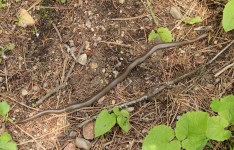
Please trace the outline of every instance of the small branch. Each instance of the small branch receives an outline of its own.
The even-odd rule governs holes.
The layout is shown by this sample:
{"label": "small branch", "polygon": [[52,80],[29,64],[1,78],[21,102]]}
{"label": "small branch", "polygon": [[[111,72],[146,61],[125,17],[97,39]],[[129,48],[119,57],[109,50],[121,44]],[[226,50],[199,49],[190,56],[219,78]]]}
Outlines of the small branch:
{"label": "small branch", "polygon": [[76,57],[76,61],[74,61],[70,68],[70,70],[68,72],[64,82],[67,82],[69,77],[70,77],[72,70],[73,72],[74,67],[77,62],[78,59],[80,55],[83,51],[85,46],[85,42],[81,47]]}
{"label": "small branch", "polygon": [[148,0],[146,0],[148,10],[150,13],[153,19],[155,24],[156,24],[156,29],[159,25],[159,23],[153,11],[151,2]]}
{"label": "small branch", "polygon": [[[58,86],[52,90],[44,96],[39,100],[36,102],[36,106],[39,106],[40,105],[47,99],[55,93],[59,91],[60,89],[64,88],[67,84],[68,78],[70,77],[71,73],[72,72],[74,68],[76,63],[78,62],[74,61],[73,62],[73,63],[70,68],[65,79],[64,83],[62,83]],[[77,60],[83,50],[85,46],[85,42],[81,47],[76,57],[76,61]]]}
{"label": "small branch", "polygon": [[124,44],[122,44],[115,42],[99,41],[99,43],[104,43],[110,45],[116,45],[129,48],[133,48],[133,46]]}
{"label": "small branch", "polygon": [[234,62],[230,64],[225,67],[214,75],[216,77],[217,77],[227,70],[232,67],[234,67]]}
{"label": "small branch", "polygon": [[[162,91],[167,88],[173,86],[171,85],[177,84],[177,83],[186,79],[194,75],[198,72],[212,63],[224,52],[233,44],[234,40],[231,42],[224,48],[218,53],[209,61],[205,64],[192,71],[181,76],[172,80],[163,83],[159,86],[155,86],[151,87],[149,91],[144,95],[139,98],[134,100],[130,100],[129,102],[124,103],[117,106],[115,107],[121,108],[125,108],[132,105],[137,103],[142,102],[154,96]],[[78,126],[78,127],[82,127],[83,126],[89,122],[97,118],[97,115],[95,115],[87,119],[79,125]],[[112,108],[108,110],[111,112],[113,108]]]}
{"label": "small branch", "polygon": [[59,39],[62,44],[63,41],[61,35],[57,27],[53,22],[52,24],[58,35]]}
{"label": "small branch", "polygon": [[143,18],[151,15],[144,14],[142,15],[133,17],[121,18],[113,18],[109,20],[116,21],[125,21],[137,19]]}
{"label": "small branch", "polygon": [[64,83],[61,83],[61,84],[52,90],[44,96],[39,100],[36,102],[36,106],[39,106],[40,105],[47,99],[55,93],[59,91],[59,90],[63,88],[68,84]]}

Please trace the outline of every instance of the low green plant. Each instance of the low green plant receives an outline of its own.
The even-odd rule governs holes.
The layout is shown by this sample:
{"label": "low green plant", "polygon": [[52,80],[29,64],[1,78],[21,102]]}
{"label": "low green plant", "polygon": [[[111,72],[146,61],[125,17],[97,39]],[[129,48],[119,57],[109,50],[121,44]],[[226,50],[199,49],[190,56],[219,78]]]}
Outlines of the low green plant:
{"label": "low green plant", "polygon": [[5,8],[7,6],[6,1],[7,0],[0,0],[0,9]]}
{"label": "low green plant", "polygon": [[157,32],[156,32],[153,30],[151,31],[148,37],[148,42],[150,42],[155,39],[158,38],[160,38],[161,41],[166,42],[172,42],[172,33],[168,30],[170,29],[166,28],[161,27],[157,29]]}
{"label": "low green plant", "polygon": [[98,137],[106,133],[111,130],[112,126],[113,128],[116,123],[117,123],[124,132],[128,132],[130,128],[130,121],[129,123],[130,116],[128,111],[124,109],[120,110],[119,109],[118,107],[114,107],[112,113],[109,113],[108,109],[107,111],[106,109],[101,111],[100,113],[97,117],[95,124],[95,137]]}
{"label": "low green plant", "polygon": [[4,60],[6,57],[5,52],[11,50],[12,50],[16,47],[15,46],[14,44],[9,44],[3,47],[0,46],[0,64],[3,58]]}
{"label": "low green plant", "polygon": [[184,19],[183,18],[183,22],[184,22],[191,25],[194,24],[202,22],[202,20],[200,16],[198,16],[191,18],[192,17],[188,17]]}
{"label": "low green plant", "polygon": [[182,148],[186,150],[202,150],[206,146],[208,142],[212,140],[220,142],[227,140],[231,137],[232,133],[228,128],[234,124],[234,97],[232,94],[221,99],[214,99],[210,106],[212,110],[219,114],[216,116],[211,116],[206,112],[200,111],[196,111],[188,112],[184,114],[180,117],[176,123],[176,127],[175,130],[165,125],[159,125],[154,127],[150,130],[145,138],[143,143],[142,150],[162,150],[160,149],[169,150],[179,150]]}
{"label": "low green plant", "polygon": [[58,0],[62,3],[66,3],[66,0]]}
{"label": "low green plant", "polygon": [[[0,150],[17,150],[17,146],[16,144],[12,139],[11,135],[9,133],[5,132],[3,132],[0,136]],[[1,102],[0,103],[0,115],[2,116],[1,120],[3,121],[1,122],[11,121],[9,117],[8,118],[8,113],[10,109],[10,107],[8,103],[4,101],[3,101]]]}
{"label": "low green plant", "polygon": [[226,32],[230,31],[234,29],[234,0],[230,0],[225,6],[223,12],[222,25],[225,31]]}

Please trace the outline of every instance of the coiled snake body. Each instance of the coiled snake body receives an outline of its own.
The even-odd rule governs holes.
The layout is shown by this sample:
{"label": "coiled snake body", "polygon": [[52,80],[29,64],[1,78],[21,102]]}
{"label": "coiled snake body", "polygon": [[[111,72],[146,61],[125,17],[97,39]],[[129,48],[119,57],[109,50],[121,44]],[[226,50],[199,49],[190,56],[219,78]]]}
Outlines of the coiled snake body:
{"label": "coiled snake body", "polygon": [[166,43],[159,44],[155,46],[151,49],[145,54],[141,56],[136,59],[130,64],[125,69],[123,73],[121,74],[111,82],[108,84],[93,96],[92,96],[84,102],[82,103],[78,103],[72,104],[62,109],[55,109],[47,110],[40,112],[33,116],[21,121],[17,122],[18,123],[23,123],[27,122],[44,115],[51,114],[57,114],[67,112],[84,107],[89,106],[93,103],[99,99],[103,96],[113,88],[119,83],[123,81],[131,71],[132,69],[138,65],[143,62],[151,55],[158,50],[165,48],[173,47],[177,46],[181,46],[183,45],[192,43],[207,37],[208,34],[204,34],[194,39],[180,42],[176,42]]}

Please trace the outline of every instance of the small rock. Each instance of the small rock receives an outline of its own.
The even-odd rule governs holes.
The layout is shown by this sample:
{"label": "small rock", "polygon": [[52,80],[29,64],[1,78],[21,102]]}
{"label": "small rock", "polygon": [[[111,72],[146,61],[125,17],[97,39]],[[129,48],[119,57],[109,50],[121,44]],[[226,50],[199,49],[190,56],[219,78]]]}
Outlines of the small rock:
{"label": "small rock", "polygon": [[85,139],[92,140],[94,137],[94,122],[90,122],[86,124],[83,126],[83,135]]}
{"label": "small rock", "polygon": [[91,70],[92,69],[97,69],[98,68],[98,64],[96,63],[92,63],[94,62],[90,63]]}
{"label": "small rock", "polygon": [[65,148],[62,150],[76,150],[76,148],[74,144],[72,143],[68,143],[70,144],[67,144]]}
{"label": "small rock", "polygon": [[98,101],[98,104],[103,104],[101,103],[105,100],[105,96],[101,97]]}
{"label": "small rock", "polygon": [[81,54],[83,55],[80,55],[77,61],[79,62],[77,63],[80,63],[82,65],[86,65],[87,61],[87,55],[85,54]]}
{"label": "small rock", "polygon": [[111,101],[112,105],[113,105],[117,102],[114,100]]}
{"label": "small rock", "polygon": [[129,107],[125,109],[129,112],[133,112],[134,111],[134,107]]}
{"label": "small rock", "polygon": [[85,24],[87,26],[85,27],[91,28],[91,24],[90,20],[87,20]]}
{"label": "small rock", "polygon": [[28,91],[26,89],[22,89],[21,93],[23,97],[24,96],[28,95]]}
{"label": "small rock", "polygon": [[105,73],[106,71],[106,69],[104,67],[102,70],[102,73]]}
{"label": "small rock", "polygon": [[32,89],[34,91],[38,91],[39,89],[39,87],[37,86],[33,86]]}
{"label": "small rock", "polygon": [[91,143],[89,141],[79,137],[76,137],[75,144],[78,148],[82,148],[86,150],[89,150],[91,146]]}
{"label": "small rock", "polygon": [[206,87],[211,90],[214,90],[215,88],[216,87],[212,84],[207,84],[207,86]]}
{"label": "small rock", "polygon": [[172,15],[174,19],[178,19],[176,20],[182,19],[183,16],[182,15],[179,8],[177,7],[172,6],[170,10],[170,14]]}
{"label": "small rock", "polygon": [[119,3],[122,4],[126,1],[124,0],[119,0]]}
{"label": "small rock", "polygon": [[116,78],[118,76],[119,72],[115,70],[114,72],[113,70],[114,77]]}
{"label": "small rock", "polygon": [[48,83],[46,82],[44,83],[43,84],[43,88],[44,88],[48,87]]}
{"label": "small rock", "polygon": [[3,77],[0,77],[0,82],[3,82]]}
{"label": "small rock", "polygon": [[77,136],[77,132],[75,131],[71,131],[69,135],[69,137],[73,139]]}

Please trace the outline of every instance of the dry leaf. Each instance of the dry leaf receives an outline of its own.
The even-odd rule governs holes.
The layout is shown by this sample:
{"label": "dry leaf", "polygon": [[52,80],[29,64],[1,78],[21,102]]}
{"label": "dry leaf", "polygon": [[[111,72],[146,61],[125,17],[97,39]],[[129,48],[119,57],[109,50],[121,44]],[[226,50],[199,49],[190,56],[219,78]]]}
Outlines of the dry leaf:
{"label": "dry leaf", "polygon": [[32,17],[27,11],[27,10],[21,8],[18,14],[18,18],[19,20],[18,25],[22,27],[24,27],[31,26],[35,24],[35,21]]}

